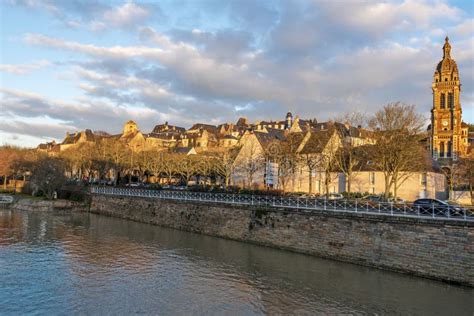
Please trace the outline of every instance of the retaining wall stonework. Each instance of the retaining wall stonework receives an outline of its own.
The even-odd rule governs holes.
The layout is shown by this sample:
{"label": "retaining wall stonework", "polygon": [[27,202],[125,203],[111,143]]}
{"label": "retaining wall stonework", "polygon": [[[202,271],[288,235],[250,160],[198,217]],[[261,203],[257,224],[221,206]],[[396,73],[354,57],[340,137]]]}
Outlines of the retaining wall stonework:
{"label": "retaining wall stonework", "polygon": [[93,195],[90,208],[91,212],[198,233],[279,248],[312,255],[386,269],[470,286],[474,286],[474,222],[464,222],[361,214],[325,212],[297,212],[293,210],[244,206],[174,201],[151,198]]}
{"label": "retaining wall stonework", "polygon": [[88,211],[88,204],[85,202],[80,202],[58,199],[60,200],[44,200],[28,198],[28,197],[15,196],[13,204],[8,204],[3,207],[14,210],[23,211],[32,211],[30,212],[43,211]]}

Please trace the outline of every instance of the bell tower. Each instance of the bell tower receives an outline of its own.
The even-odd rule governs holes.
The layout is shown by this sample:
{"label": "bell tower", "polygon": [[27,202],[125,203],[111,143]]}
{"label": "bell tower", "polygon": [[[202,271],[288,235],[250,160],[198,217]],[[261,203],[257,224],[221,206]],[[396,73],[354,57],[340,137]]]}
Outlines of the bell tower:
{"label": "bell tower", "polygon": [[433,99],[433,106],[431,112],[431,124],[430,147],[433,159],[447,162],[456,161],[458,157],[465,154],[467,147],[467,132],[464,127],[462,121],[462,111],[460,103],[460,98],[461,86],[459,74],[456,62],[451,57],[451,45],[447,36],[443,48],[443,58],[438,64],[435,71],[432,85]]}

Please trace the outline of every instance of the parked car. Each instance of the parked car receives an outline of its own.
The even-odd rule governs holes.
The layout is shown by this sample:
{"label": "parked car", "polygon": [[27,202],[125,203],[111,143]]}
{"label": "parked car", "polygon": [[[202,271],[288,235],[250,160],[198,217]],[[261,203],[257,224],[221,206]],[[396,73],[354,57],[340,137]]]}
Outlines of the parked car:
{"label": "parked car", "polygon": [[395,198],[388,198],[388,202],[390,202],[398,204],[402,204],[406,202],[405,200],[399,197]]}
{"label": "parked car", "polygon": [[325,200],[327,199],[329,201],[340,200],[344,199],[344,196],[342,194],[336,193],[330,193],[326,196],[327,195],[322,195],[321,194],[320,199]]}
{"label": "parked car", "polygon": [[136,182],[130,182],[132,183],[127,183],[126,186],[129,187],[139,187],[140,185],[140,183]]}
{"label": "parked car", "polygon": [[423,199],[418,199],[413,202],[413,206],[418,210],[419,210],[421,214],[433,214],[437,215],[452,216],[463,216],[465,209],[458,205],[451,205],[447,202],[437,199],[425,198],[421,198]]}
{"label": "parked car", "polygon": [[361,200],[365,201],[376,202],[383,202],[383,197],[384,196],[380,195],[370,194],[372,195],[367,195],[362,197]]}
{"label": "parked car", "polygon": [[319,198],[319,196],[315,194],[302,194],[302,195],[298,197],[303,198],[311,198],[309,199]]}

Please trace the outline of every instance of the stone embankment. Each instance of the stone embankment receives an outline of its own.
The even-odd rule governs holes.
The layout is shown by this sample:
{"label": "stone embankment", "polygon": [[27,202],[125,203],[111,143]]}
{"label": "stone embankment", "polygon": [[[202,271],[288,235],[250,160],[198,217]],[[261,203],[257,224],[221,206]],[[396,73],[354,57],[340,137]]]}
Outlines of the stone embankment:
{"label": "stone embankment", "polygon": [[470,286],[474,286],[474,222],[414,218],[365,214],[325,212],[325,211],[298,212],[294,210],[208,203],[176,201],[150,198],[92,195],[90,211],[96,213],[193,232],[284,249],[307,254],[389,270]]}
{"label": "stone embankment", "polygon": [[12,204],[5,206],[8,208],[13,210],[26,211],[87,211],[89,207],[87,203],[83,202],[79,202],[67,200],[43,200],[39,199],[20,196],[15,196],[14,201]]}

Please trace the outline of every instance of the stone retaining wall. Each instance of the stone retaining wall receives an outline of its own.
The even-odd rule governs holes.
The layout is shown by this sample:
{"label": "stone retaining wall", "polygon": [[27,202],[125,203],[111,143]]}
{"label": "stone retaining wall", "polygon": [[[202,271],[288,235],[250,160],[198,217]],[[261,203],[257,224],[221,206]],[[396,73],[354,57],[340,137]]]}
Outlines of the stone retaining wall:
{"label": "stone retaining wall", "polygon": [[10,209],[22,211],[87,211],[88,207],[87,203],[83,202],[79,202],[67,200],[43,200],[25,197],[19,196],[14,196],[14,202],[9,205],[5,205],[5,207]]}
{"label": "stone retaining wall", "polygon": [[93,195],[91,203],[91,212],[198,233],[279,248],[312,255],[432,278],[470,286],[474,286],[474,223],[361,214],[346,214],[330,212],[297,212],[293,210],[204,203],[196,203],[133,197],[120,197]]}

